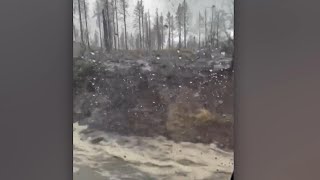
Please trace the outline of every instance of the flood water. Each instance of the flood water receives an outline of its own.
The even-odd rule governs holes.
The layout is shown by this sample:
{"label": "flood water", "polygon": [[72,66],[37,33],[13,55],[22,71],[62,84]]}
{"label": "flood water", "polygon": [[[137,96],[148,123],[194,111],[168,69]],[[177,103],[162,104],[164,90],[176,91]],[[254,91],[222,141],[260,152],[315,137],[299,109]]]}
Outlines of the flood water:
{"label": "flood water", "polygon": [[[88,127],[73,123],[73,166],[74,180],[98,180],[102,179],[119,180],[181,180],[229,180],[233,169],[233,153],[224,151],[219,149],[213,144],[208,145],[192,143],[176,143],[163,137],[150,138],[146,137],[123,136],[111,133],[107,133],[98,131],[93,131],[89,133],[81,133]],[[94,145],[91,140],[101,136],[104,140]]]}

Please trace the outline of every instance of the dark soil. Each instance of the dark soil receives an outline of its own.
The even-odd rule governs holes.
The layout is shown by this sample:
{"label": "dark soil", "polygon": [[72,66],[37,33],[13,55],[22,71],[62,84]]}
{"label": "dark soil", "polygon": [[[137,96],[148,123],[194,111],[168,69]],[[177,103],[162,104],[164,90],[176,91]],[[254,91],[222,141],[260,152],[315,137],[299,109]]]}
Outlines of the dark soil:
{"label": "dark soil", "polygon": [[[87,57],[83,59],[75,59],[74,64],[74,122],[78,121],[82,124],[87,124],[91,128],[112,132],[116,132],[125,135],[152,136],[157,136],[161,135],[177,141],[186,141],[200,143],[209,143],[216,142],[220,148],[227,149],[233,149],[233,80],[232,73],[228,70],[216,70],[212,64],[214,60],[202,59],[194,60],[197,55],[187,51],[182,53],[171,52],[161,53],[154,52],[146,58],[144,54],[130,55],[130,60],[118,60],[118,58],[126,56],[125,54],[99,56],[100,60],[89,60],[98,58],[97,56]],[[171,106],[178,104],[186,104],[191,108],[182,111],[176,112],[174,118],[170,119],[169,115],[172,111]],[[171,121],[178,124],[176,128],[167,124]],[[199,111],[208,113],[204,116],[198,113]],[[118,57],[116,58],[110,58],[114,56]],[[185,107],[181,106],[180,109]]]}

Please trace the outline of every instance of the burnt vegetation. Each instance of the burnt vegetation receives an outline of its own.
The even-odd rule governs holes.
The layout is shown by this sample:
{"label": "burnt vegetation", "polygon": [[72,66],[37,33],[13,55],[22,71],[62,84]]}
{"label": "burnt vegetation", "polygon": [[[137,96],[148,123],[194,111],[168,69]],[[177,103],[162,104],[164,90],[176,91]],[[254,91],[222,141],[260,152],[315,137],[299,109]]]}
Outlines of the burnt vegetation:
{"label": "burnt vegetation", "polygon": [[[92,128],[127,135],[150,136],[163,136],[176,141],[186,141],[198,143],[217,143],[220,148],[233,149],[233,37],[229,32],[233,27],[233,15],[213,6],[200,12],[193,12],[186,0],[179,2],[176,10],[171,12],[163,13],[157,9],[153,15],[146,9],[142,0],[138,0],[130,13],[128,0],[97,0],[94,9],[94,17],[89,17],[88,12],[88,2],[84,0],[75,0],[74,5],[74,14],[79,24],[73,24],[74,38],[73,78],[74,116],[73,121],[88,125]],[[88,23],[90,18],[96,20],[97,32],[89,32]],[[193,16],[197,16],[197,23],[192,23]],[[133,21],[128,21],[129,17],[133,17]],[[89,34],[94,34],[91,40]]]}

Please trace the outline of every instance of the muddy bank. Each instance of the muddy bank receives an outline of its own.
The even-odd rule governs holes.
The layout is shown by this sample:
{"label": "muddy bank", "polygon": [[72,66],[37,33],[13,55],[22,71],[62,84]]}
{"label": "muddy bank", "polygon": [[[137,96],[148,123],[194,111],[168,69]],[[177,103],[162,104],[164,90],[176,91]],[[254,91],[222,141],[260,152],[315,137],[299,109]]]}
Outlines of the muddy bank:
{"label": "muddy bank", "polygon": [[163,136],[178,142],[184,141],[198,143],[207,143],[217,142],[218,146],[225,149],[232,149],[233,145],[233,91],[233,79],[229,71],[215,68],[214,61],[222,57],[217,56],[216,59],[205,59],[194,55],[170,53],[166,55],[154,55],[147,58],[135,59],[100,58],[94,55],[86,58],[74,60],[74,121],[84,125],[89,125],[90,128],[107,132],[114,132],[124,135],[151,137]]}

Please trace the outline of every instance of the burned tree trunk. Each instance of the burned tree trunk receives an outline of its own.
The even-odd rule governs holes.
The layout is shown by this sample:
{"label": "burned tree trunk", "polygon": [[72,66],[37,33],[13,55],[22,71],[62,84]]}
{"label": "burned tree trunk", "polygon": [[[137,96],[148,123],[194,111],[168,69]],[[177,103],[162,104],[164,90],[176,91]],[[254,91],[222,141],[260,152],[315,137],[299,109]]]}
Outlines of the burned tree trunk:
{"label": "burned tree trunk", "polygon": [[165,48],[164,47],[164,19],[162,13],[160,18],[161,28],[161,49]]}
{"label": "burned tree trunk", "polygon": [[199,40],[198,44],[199,48],[198,46],[199,50],[201,47],[201,41],[200,43],[201,39],[201,14],[199,11]]}
{"label": "burned tree trunk", "polygon": [[148,12],[148,18],[149,20],[148,27],[149,41],[148,42],[149,50],[151,50],[151,23],[150,12]]}
{"label": "burned tree trunk", "polygon": [[107,52],[110,52],[112,48],[110,46],[111,42],[110,44],[110,35],[109,37],[110,26],[108,26],[107,14],[105,9],[102,10],[103,17],[103,21],[104,37],[104,41],[105,47]]}
{"label": "burned tree trunk", "polygon": [[120,46],[120,39],[119,28],[118,15],[118,11],[117,0],[115,0],[115,6],[116,20],[116,34],[118,42],[117,46],[118,45],[117,49],[118,48],[119,50]]}
{"label": "burned tree trunk", "polygon": [[156,26],[157,38],[158,50],[162,49],[161,48],[161,39],[160,35],[161,37],[160,31],[159,22],[158,9],[156,12]]}
{"label": "burned tree trunk", "polygon": [[126,21],[126,1],[124,0],[122,0],[123,10],[124,24],[124,28],[125,34],[124,32],[125,42],[125,46],[126,50],[128,50],[127,35],[127,28],[126,24],[127,26]]}
{"label": "burned tree trunk", "polygon": [[107,0],[106,3],[106,10],[107,20],[108,32],[109,46],[111,52],[113,45],[112,31],[111,20],[110,11],[109,4],[109,0]]}
{"label": "burned tree trunk", "polygon": [[205,8],[205,46],[207,46],[207,12]]}
{"label": "burned tree trunk", "polygon": [[186,1],[184,0],[184,3],[183,8],[184,6],[183,10],[184,18],[183,17],[184,21],[184,48],[188,47],[187,46],[187,32],[186,25],[187,17],[186,13],[187,9]]}
{"label": "burned tree trunk", "polygon": [[115,15],[115,4],[114,0],[112,0],[112,18],[113,32],[113,40],[114,48],[116,51],[117,47],[117,44],[116,31]]}
{"label": "burned tree trunk", "polygon": [[89,32],[87,20],[88,19],[87,14],[87,10],[86,1],[85,0],[83,1],[84,7],[85,19],[86,27],[87,35],[86,33],[87,37],[87,45],[90,50],[90,43]]}
{"label": "burned tree trunk", "polygon": [[78,0],[78,5],[79,17],[80,27],[81,39],[81,43],[84,44],[83,30],[82,19],[81,7],[81,3],[80,0]]}

